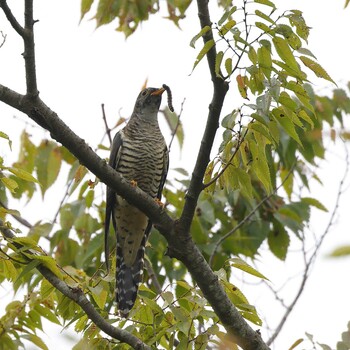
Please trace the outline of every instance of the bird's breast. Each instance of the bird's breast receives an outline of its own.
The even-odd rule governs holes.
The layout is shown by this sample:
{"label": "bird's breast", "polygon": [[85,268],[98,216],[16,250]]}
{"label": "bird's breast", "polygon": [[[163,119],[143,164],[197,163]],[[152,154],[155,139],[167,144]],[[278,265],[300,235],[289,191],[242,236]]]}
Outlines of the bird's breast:
{"label": "bird's breast", "polygon": [[153,138],[144,138],[137,140],[132,140],[124,139],[122,147],[119,162],[116,170],[128,180],[137,182],[137,186],[154,198],[156,197],[164,169],[164,158],[165,142],[163,138],[158,137],[157,139]]}

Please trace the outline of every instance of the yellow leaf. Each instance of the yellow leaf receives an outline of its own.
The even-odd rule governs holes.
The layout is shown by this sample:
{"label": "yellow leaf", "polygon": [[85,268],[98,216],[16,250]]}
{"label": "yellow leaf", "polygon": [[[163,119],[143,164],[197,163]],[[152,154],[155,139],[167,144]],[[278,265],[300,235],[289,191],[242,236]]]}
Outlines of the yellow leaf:
{"label": "yellow leaf", "polygon": [[37,183],[39,184],[39,181],[33,176],[28,172],[22,169],[13,167],[8,168],[6,169],[8,170],[16,176],[24,180]]}
{"label": "yellow leaf", "polygon": [[18,185],[16,181],[10,178],[4,177],[3,176],[0,180],[5,186],[7,188],[12,192],[16,192],[15,191],[18,187]]}
{"label": "yellow leaf", "polygon": [[302,61],[304,65],[313,71],[317,77],[322,78],[331,82],[335,84],[336,86],[336,84],[334,81],[324,69],[320,64],[305,56],[299,56],[300,60]]}

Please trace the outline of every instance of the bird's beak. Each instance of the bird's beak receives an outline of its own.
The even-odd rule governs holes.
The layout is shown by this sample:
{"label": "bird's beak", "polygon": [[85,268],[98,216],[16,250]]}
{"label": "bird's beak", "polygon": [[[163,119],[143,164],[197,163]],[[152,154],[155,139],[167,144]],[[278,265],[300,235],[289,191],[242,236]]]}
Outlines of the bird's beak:
{"label": "bird's beak", "polygon": [[161,95],[165,90],[163,87],[151,93],[152,96],[157,95]]}

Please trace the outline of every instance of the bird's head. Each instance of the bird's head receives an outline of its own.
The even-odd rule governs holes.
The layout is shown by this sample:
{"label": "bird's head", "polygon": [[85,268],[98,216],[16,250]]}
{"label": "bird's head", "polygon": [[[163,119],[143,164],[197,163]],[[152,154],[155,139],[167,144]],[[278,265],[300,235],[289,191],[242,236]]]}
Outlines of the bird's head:
{"label": "bird's head", "polygon": [[161,88],[146,88],[141,91],[137,98],[136,103],[134,109],[134,113],[142,117],[156,117],[161,103],[162,94],[165,90],[163,87]]}

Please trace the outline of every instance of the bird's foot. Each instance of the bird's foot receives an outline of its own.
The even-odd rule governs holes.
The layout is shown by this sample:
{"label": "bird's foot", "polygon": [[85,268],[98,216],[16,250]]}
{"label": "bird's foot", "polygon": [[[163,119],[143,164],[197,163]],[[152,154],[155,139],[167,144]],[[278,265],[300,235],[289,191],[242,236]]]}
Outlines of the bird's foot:
{"label": "bird's foot", "polygon": [[130,183],[133,187],[137,187],[137,181],[133,180],[131,180]]}
{"label": "bird's foot", "polygon": [[161,202],[161,200],[157,198],[155,200],[156,204],[162,208],[166,207],[165,206],[165,204]]}

